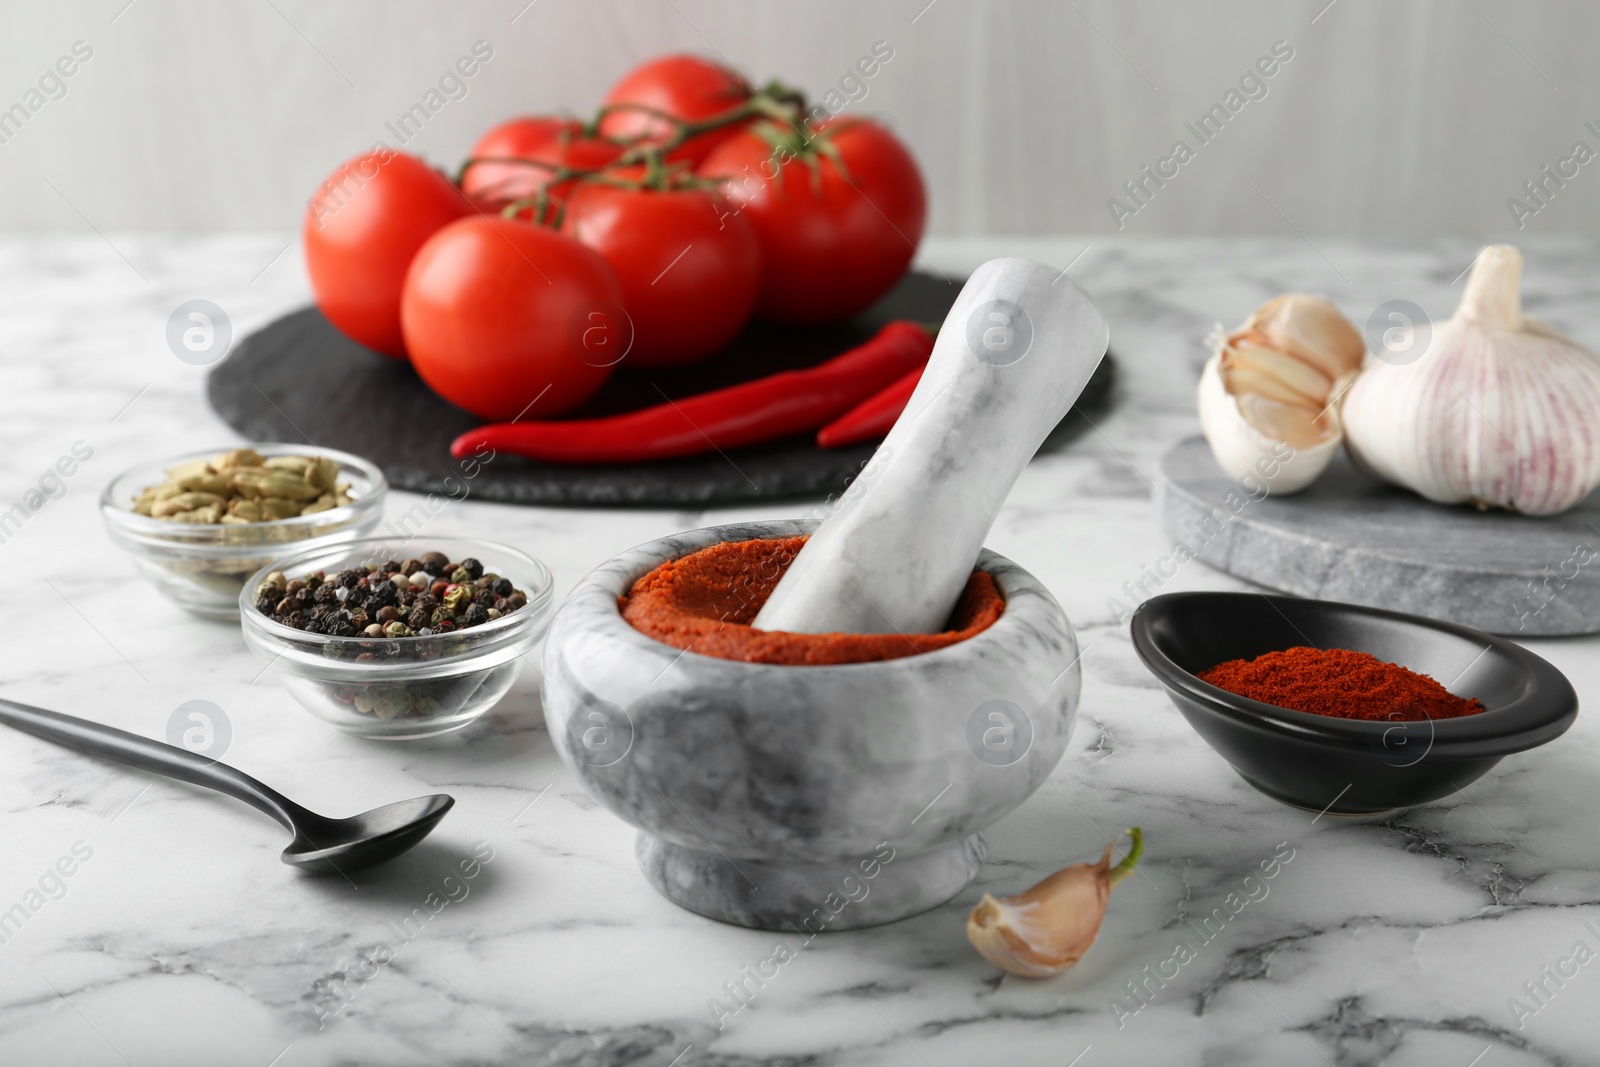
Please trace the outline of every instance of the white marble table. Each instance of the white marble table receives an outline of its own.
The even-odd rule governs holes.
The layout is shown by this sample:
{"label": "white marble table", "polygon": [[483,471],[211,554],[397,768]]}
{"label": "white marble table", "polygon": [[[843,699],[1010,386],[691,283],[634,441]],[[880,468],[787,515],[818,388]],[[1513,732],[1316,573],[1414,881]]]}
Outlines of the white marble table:
{"label": "white marble table", "polygon": [[[0,1064],[246,1065],[401,1064],[1054,1064],[1594,1064],[1600,962],[1573,963],[1574,945],[1600,950],[1600,842],[1592,813],[1600,782],[1600,729],[1591,713],[1551,747],[1507,760],[1457,799],[1365,824],[1313,818],[1255,794],[1187,726],[1139,664],[1111,605],[1166,549],[1150,485],[1160,451],[1196,426],[1191,395],[1206,332],[1287,287],[1325,291],[1360,322],[1380,301],[1403,296],[1444,315],[1474,246],[1384,250],[1335,242],[1095,243],[1071,270],[1103,303],[1123,373],[1119,407],[1068,450],[1037,459],[1014,490],[989,543],[1045,579],[1079,627],[1087,672],[1079,730],[1049,784],[994,829],[981,881],[944,908],[894,926],[817,938],[717,1029],[708,1006],[782,939],[700,920],[655,896],[635,868],[632,832],[583,794],[556,759],[540,715],[533,662],[506,703],[466,734],[428,747],[361,743],[311,719],[243,647],[236,629],[189,618],[147,589],[101,532],[95,498],[111,476],[140,459],[232,440],[202,401],[203,371],[175,360],[163,340],[168,312],[191,297],[220,303],[241,333],[306,300],[298,252],[279,237],[185,240],[86,236],[0,243],[0,509],[8,509],[78,440],[94,454],[0,549],[0,677],[8,695],[161,736],[180,702],[205,698],[223,708],[233,731],[227,758],[309,805],[340,814],[421,792],[450,791],[459,804],[423,848],[358,882],[305,879],[278,862],[282,831],[237,803],[0,732],[0,910],[25,907],[0,946]],[[1143,874],[1118,887],[1098,943],[1076,970],[1043,983],[1000,977],[966,946],[963,917],[981,890],[1016,891],[1063,864],[1092,857],[1107,835],[1135,823],[1148,835]],[[704,513],[522,509],[465,501],[438,515],[437,532],[474,532],[520,544],[550,562],[563,593],[594,562],[649,538],[714,522],[799,512],[795,504]],[[1544,244],[1529,250],[1527,306],[1593,346],[1600,344],[1600,256],[1589,246]],[[1084,246],[1068,240],[932,246],[929,260],[954,272],[1002,251],[1067,264]],[[1569,675],[1585,699],[1600,690],[1600,640],[1533,643]],[[1182,939],[1196,956],[1137,1002],[1126,989],[1161,969]],[[1198,923],[1235,892],[1256,896],[1206,943]],[[1232,588],[1233,581],[1193,562],[1163,588]],[[1271,882],[1244,882],[1263,859],[1294,851]]]}

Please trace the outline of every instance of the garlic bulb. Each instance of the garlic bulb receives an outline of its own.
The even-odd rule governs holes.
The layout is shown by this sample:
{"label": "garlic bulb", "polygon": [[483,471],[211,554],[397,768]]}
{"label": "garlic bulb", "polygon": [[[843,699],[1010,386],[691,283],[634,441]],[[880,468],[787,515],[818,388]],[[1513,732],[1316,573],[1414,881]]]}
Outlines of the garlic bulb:
{"label": "garlic bulb", "polygon": [[1471,502],[1481,508],[1500,507],[1531,515],[1555,514],[1577,505],[1600,481],[1600,357],[1522,314],[1519,292],[1522,256],[1514,247],[1486,246],[1476,260],[1460,305],[1451,320],[1434,329],[1430,346],[1420,360],[1400,365],[1376,361],[1362,373],[1343,400],[1342,416],[1352,457],[1382,477],[1439,503]]}
{"label": "garlic bulb", "polygon": [[1027,977],[1048,977],[1071,967],[1085,954],[1096,938],[1112,886],[1132,873],[1142,851],[1142,833],[1136,826],[1128,831],[1132,843],[1128,855],[1113,868],[1109,862],[1115,844],[1108,844],[1100,861],[1073,865],[1053,874],[1016,897],[997,899],[986,893],[970,912],[967,931],[970,942],[985,959],[1007,972]]}
{"label": "garlic bulb", "polygon": [[1331,404],[1350,376],[1360,369],[1366,345],[1353,325],[1328,300],[1291,292],[1265,303],[1239,328],[1217,342],[1217,350],[1203,371],[1199,387],[1199,412],[1203,431],[1221,468],[1236,480],[1256,479],[1271,491],[1289,494],[1303,488],[1320,475],[1338,449],[1342,436],[1337,409]]}

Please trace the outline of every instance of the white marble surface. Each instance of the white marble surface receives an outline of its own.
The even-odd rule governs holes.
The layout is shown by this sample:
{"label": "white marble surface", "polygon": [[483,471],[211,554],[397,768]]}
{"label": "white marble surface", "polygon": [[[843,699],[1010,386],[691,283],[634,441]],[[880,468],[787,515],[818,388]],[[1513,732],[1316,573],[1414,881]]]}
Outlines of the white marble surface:
{"label": "white marble surface", "polygon": [[[1094,244],[1070,271],[1105,308],[1123,375],[1120,406],[1066,451],[1040,458],[1022,475],[989,542],[1049,584],[1079,628],[1086,677],[1078,731],[1050,783],[994,828],[980,881],[946,907],[902,924],[815,939],[717,1030],[707,1002],[774,951],[775,935],[717,925],[672,907],[648,888],[635,866],[632,830],[597,806],[560,766],[541,721],[532,666],[505,703],[467,735],[426,747],[381,746],[341,736],[296,707],[227,626],[193,620],[153,596],[100,531],[95,496],[113,474],[142,458],[231,440],[202,402],[203,371],[178,362],[164,346],[167,313],[193,296],[216,300],[246,332],[306,298],[296,252],[280,237],[184,240],[91,235],[0,243],[0,501],[7,508],[80,439],[95,454],[0,550],[0,676],[8,695],[160,736],[180,702],[206,698],[224,709],[234,731],[227,759],[332,815],[432,790],[454,793],[459,803],[424,848],[358,882],[307,880],[277,862],[282,831],[236,802],[84,759],[19,734],[0,733],[0,906],[39,904],[0,947],[0,1064],[324,1065],[329,1064],[1054,1064],[1575,1064],[1600,1062],[1593,1035],[1600,962],[1566,963],[1578,941],[1600,950],[1600,843],[1592,816],[1600,779],[1600,729],[1591,713],[1549,748],[1510,758],[1458,798],[1372,823],[1346,824],[1280,807],[1252,791],[1189,729],[1138,663],[1109,602],[1165,552],[1150,484],[1161,449],[1196,426],[1190,394],[1212,321],[1236,322],[1265,297],[1290,286],[1327,292],[1359,322],[1382,300],[1403,296],[1444,315],[1472,245],[1383,250],[1331,241]],[[1136,823],[1148,837],[1143,874],[1118,886],[1098,943],[1079,967],[1050,982],[1000,978],[964,942],[963,916],[981,890],[1016,891],[1061,865],[1097,855],[1106,835]],[[591,565],[633,544],[691,526],[800,512],[795,504],[700,513],[525,510],[465,501],[440,514],[436,529],[508,539],[548,560],[564,593]],[[1530,250],[1527,305],[1592,346],[1600,345],[1600,256],[1590,246],[1542,244]],[[1003,252],[1068,264],[1080,241],[936,246],[928,258],[952,272]],[[1111,1005],[1129,982],[1166,961],[1182,938],[1196,954],[1122,1026]],[[1584,699],[1600,688],[1600,640],[1532,643],[1569,674]],[[1192,926],[1235,892],[1256,895],[1206,944]],[[1231,588],[1235,583],[1195,562],[1164,588]],[[1552,994],[1518,1027],[1507,1002],[1541,979]],[[492,858],[468,881],[450,873],[479,843]],[[44,872],[76,849],[91,854],[57,885]],[[1293,849],[1271,881],[1245,882],[1261,862]],[[1578,967],[1560,988],[1541,972]]]}

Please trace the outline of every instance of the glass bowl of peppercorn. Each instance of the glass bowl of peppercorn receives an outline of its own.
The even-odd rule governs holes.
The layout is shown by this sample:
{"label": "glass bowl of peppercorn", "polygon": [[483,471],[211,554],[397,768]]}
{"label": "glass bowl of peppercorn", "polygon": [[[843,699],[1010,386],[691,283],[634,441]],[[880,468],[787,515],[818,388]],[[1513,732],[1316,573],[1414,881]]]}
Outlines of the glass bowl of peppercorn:
{"label": "glass bowl of peppercorn", "polygon": [[245,644],[283,675],[287,689],[313,714],[347,732],[374,739],[407,740],[460,730],[488,711],[512,687],[525,655],[545,633],[551,616],[553,579],[546,565],[507,545],[462,538],[435,538],[425,553],[379,537],[321,546],[275,562],[254,574],[238,596]]}
{"label": "glass bowl of peppercorn", "polygon": [[304,551],[310,541],[347,540],[368,535],[380,520],[388,484],[381,470],[366,460],[344,452],[290,444],[263,444],[228,450],[208,450],[138,464],[112,480],[99,504],[110,539],[128,552],[140,574],[181,607],[209,618],[237,618],[240,593],[253,573],[290,554]]}

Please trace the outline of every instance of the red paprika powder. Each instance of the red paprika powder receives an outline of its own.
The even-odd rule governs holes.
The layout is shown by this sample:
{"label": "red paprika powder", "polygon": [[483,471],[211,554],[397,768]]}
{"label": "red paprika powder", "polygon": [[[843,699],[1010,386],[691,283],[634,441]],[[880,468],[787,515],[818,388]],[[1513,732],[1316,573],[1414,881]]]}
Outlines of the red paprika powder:
{"label": "red paprika powder", "polygon": [[1200,679],[1234,694],[1287,709],[1347,719],[1393,721],[1452,718],[1479,713],[1487,710],[1478,700],[1455,696],[1434,679],[1362,652],[1297,646],[1280,652],[1270,652],[1250,660],[1239,659],[1225,662],[1199,675]]}
{"label": "red paprika powder", "polygon": [[698,654],[757,663],[785,665],[827,665],[879,661],[926,653],[963,641],[992,625],[1004,613],[1005,601],[991,574],[978,570],[971,575],[945,631],[937,634],[813,634],[757,630],[750,624],[807,539],[796,537],[721,543],[661,565],[639,579],[618,603],[623,616],[634,628],[659,641]]}

